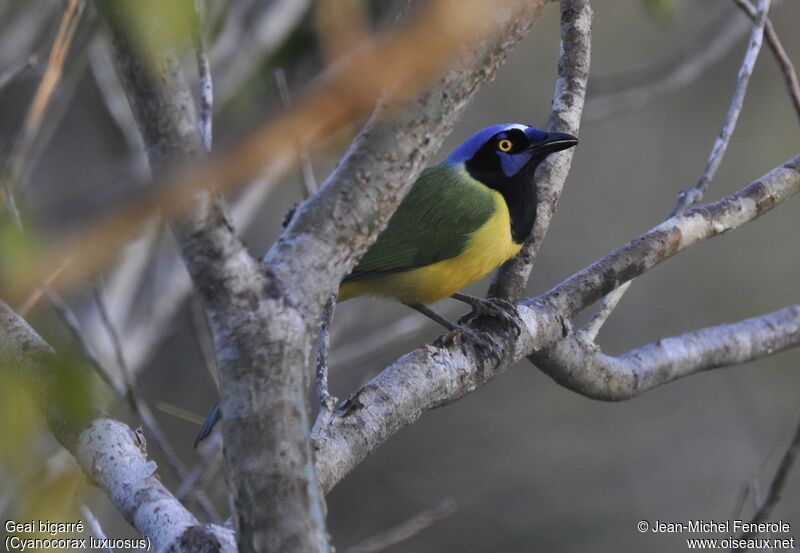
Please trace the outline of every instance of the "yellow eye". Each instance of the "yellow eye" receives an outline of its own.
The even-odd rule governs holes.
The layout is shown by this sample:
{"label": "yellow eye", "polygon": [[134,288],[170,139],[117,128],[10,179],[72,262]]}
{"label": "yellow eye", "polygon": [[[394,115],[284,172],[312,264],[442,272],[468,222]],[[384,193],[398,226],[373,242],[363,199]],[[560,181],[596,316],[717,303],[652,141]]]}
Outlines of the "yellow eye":
{"label": "yellow eye", "polygon": [[502,152],[508,152],[512,149],[512,145],[513,146],[511,141],[507,139],[503,139],[498,142],[497,148]]}

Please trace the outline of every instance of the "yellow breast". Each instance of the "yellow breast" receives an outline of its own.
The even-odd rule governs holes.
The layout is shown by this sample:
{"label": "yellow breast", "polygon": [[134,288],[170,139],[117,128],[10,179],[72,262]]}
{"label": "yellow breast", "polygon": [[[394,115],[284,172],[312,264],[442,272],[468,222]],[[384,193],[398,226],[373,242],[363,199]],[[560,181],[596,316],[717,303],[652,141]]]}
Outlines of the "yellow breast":
{"label": "yellow breast", "polygon": [[340,288],[339,301],[362,295],[374,295],[391,297],[405,303],[418,303],[429,304],[449,296],[490,273],[498,266],[517,254],[522,247],[511,239],[510,218],[507,206],[501,194],[493,190],[491,192],[496,205],[495,211],[485,224],[472,234],[464,250],[457,256],[409,271],[394,273],[379,277],[347,283]]}

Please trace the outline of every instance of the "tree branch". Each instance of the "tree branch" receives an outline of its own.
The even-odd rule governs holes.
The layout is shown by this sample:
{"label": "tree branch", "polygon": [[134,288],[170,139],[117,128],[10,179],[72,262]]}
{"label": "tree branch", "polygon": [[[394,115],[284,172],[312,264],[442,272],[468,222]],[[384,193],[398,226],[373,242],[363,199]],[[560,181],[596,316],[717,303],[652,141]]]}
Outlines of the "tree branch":
{"label": "tree branch", "polygon": [[394,211],[422,170],[428,157],[437,150],[477,90],[492,78],[510,50],[526,33],[544,5],[544,0],[534,0],[514,9],[510,7],[487,14],[493,25],[491,35],[466,47],[453,66],[430,88],[407,106],[394,99],[382,102],[319,193],[300,206],[280,239],[265,256],[265,261],[281,275],[291,276],[300,295],[293,299],[300,305],[307,305],[314,324],[318,323],[322,305],[385,226]]}
{"label": "tree branch", "polygon": [[735,323],[707,328],[664,339],[635,349],[617,357],[608,356],[598,352],[594,346],[573,336],[557,341],[552,347],[532,355],[532,361],[542,370],[563,386],[589,398],[610,401],[627,400],[655,387],[697,372],[751,361],[800,344],[800,305],[794,305],[765,315]]}
{"label": "tree branch", "polygon": [[692,187],[682,191],[677,205],[673,213],[678,213],[701,201],[708,186],[715,175],[723,158],[739,117],[752,73],[763,42],[764,29],[771,0],[760,0],[757,15],[754,21],[746,53],[738,73],[736,86],[734,92],[725,121],[713,146],[703,173],[697,183]]}
{"label": "tree branch", "polygon": [[[590,69],[592,12],[589,0],[561,0],[561,54],[558,66],[558,74],[548,127],[549,131],[565,132],[578,136]],[[488,295],[517,301],[523,295],[532,267],[534,259],[540,248],[548,230],[571,165],[575,149],[570,149],[548,156],[537,168],[531,186],[535,187],[537,200],[536,216],[530,236],[519,254],[505,264],[494,276]]]}
{"label": "tree branch", "polygon": [[[338,407],[327,426],[314,436],[317,473],[322,489],[327,491],[391,435],[416,420],[427,410],[447,404],[468,394],[488,382],[516,361],[535,352],[552,352],[556,342],[572,336],[569,321],[575,314],[614,289],[696,242],[736,228],[758,217],[800,190],[800,155],[740,190],[715,203],[698,207],[672,218],[588,266],[541,296],[523,301],[518,306],[522,331],[518,336],[509,328],[487,328],[497,346],[489,359],[457,336],[449,335],[441,342],[410,352],[385,369]],[[779,322],[787,327],[763,335],[785,348],[794,345],[798,331],[796,321],[791,318],[794,308],[786,312],[779,312],[766,322]],[[571,367],[553,355],[553,373],[561,367]],[[745,354],[722,359],[728,362],[753,359]],[[751,323],[748,330],[762,332],[763,325]],[[763,347],[758,354],[763,355],[776,351]],[[694,365],[695,371],[711,367]]]}
{"label": "tree branch", "polygon": [[[222,201],[203,191],[191,203],[193,210],[173,225],[188,271],[208,310],[220,363],[226,466],[236,502],[241,551],[328,551],[323,509],[314,476],[309,441],[308,408],[305,395],[310,344],[308,330],[301,316],[285,299],[281,283],[249,255],[243,243],[235,235]],[[112,33],[129,98],[141,130],[152,167],[159,172],[197,157],[204,150],[191,93],[181,72],[178,55],[164,38],[159,13],[138,11],[138,33],[129,27],[127,14],[137,3],[106,0],[100,3]]]}
{"label": "tree branch", "polygon": [[118,421],[103,417],[98,418],[92,405],[82,405],[76,410],[74,405],[68,405],[59,390],[63,383],[58,376],[64,369],[64,363],[44,340],[21,318],[4,303],[0,301],[0,366],[4,370],[13,371],[35,390],[55,437],[73,454],[88,478],[105,492],[118,510],[143,536],[148,537],[154,551],[213,552],[235,553],[236,549],[232,531],[213,525],[203,525],[169,492],[156,475],[156,464],[146,458],[144,437]]}
{"label": "tree branch", "polygon": [[740,190],[713,203],[699,206],[674,216],[570,277],[536,300],[569,319],[582,309],[593,303],[622,284],[699,241],[727,232],[755,219],[800,191],[800,156],[796,156]]}
{"label": "tree branch", "polygon": [[[198,190],[211,187],[227,191],[239,186],[265,167],[280,165],[282,171],[297,160],[298,152],[308,150],[336,131],[369,113],[388,87],[392,86],[399,99],[407,99],[413,96],[459,54],[465,43],[474,44],[496,29],[491,23],[501,20],[521,20],[513,26],[518,29],[532,20],[524,14],[539,9],[545,0],[530,2],[510,0],[498,5],[476,0],[438,0],[425,3],[423,9],[411,20],[386,31],[334,65],[293,108],[277,119],[252,131],[227,155],[206,161],[195,160],[190,169],[185,165],[164,177],[158,186],[142,193],[119,210],[72,237],[70,241],[19,266],[4,285],[7,295],[24,293],[32,280],[49,273],[48,268],[67,258],[71,261],[60,278],[61,285],[85,276],[86,268],[106,262],[118,251],[121,240],[139,229],[142,221],[158,210],[168,215],[180,214]],[[506,52],[502,45],[496,51],[488,50],[484,61],[488,68],[496,54]],[[451,100],[443,95],[439,100],[446,105]]]}
{"label": "tree branch", "polygon": [[[795,68],[791,60],[785,50],[770,19],[767,19],[765,26],[764,33],[768,43],[781,70],[788,89],[791,100],[798,117],[800,117],[800,89]],[[739,7],[755,22],[757,19],[758,11],[749,0],[734,0]]]}
{"label": "tree branch", "polygon": [[[681,213],[690,207],[702,201],[710,183],[726,152],[728,143],[735,129],[756,59],[760,50],[769,2],[760,3],[760,10],[754,20],[750,41],[739,71],[734,94],[720,133],[712,148],[707,165],[695,186],[681,191],[672,215]],[[600,329],[630,287],[632,281],[628,281],[608,295],[582,331],[582,338],[594,341]]]}

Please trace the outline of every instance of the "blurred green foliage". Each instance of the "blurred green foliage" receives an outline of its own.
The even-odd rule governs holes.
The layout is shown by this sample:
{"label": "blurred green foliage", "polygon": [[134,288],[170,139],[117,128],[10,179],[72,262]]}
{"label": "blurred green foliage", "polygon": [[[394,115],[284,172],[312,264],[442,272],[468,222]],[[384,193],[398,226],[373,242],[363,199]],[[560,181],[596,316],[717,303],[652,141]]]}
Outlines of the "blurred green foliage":
{"label": "blurred green foliage", "polygon": [[675,16],[681,4],[681,0],[642,0],[642,3],[647,13],[652,17],[658,20],[672,19]]}

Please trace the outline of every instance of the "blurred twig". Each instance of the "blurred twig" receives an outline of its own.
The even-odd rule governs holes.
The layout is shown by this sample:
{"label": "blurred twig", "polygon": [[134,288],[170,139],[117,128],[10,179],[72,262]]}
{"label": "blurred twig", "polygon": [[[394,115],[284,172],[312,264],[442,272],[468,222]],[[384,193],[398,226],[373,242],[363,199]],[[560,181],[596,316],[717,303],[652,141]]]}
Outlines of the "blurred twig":
{"label": "blurred twig", "polygon": [[55,270],[46,277],[42,284],[37,287],[33,291],[20,306],[18,310],[20,316],[25,317],[31,310],[47,292],[50,287],[58,278],[61,273],[66,267],[69,260],[65,260],[62,264],[58,266]]}
{"label": "blurred twig", "polygon": [[201,353],[204,363],[206,369],[214,383],[218,385],[218,363],[214,346],[212,333],[208,323],[207,315],[200,298],[193,296],[189,303],[189,322],[193,337]]}
{"label": "blurred twig", "polygon": [[[174,472],[181,478],[185,477],[187,470],[167,439],[145,401],[138,395],[138,387],[127,369],[118,336],[108,317],[100,290],[95,287],[95,298],[102,317],[107,325],[106,329],[117,349],[118,360],[123,378],[121,382],[113,377],[112,373],[101,363],[82,330],[77,318],[71,308],[54,291],[46,291],[52,304],[82,348],[84,355],[100,377],[121,397],[126,399],[134,412],[161,449]],[[219,516],[207,496],[201,493],[196,496],[199,505],[211,519],[218,520]]]}
{"label": "blurred twig", "polygon": [[368,37],[368,17],[364,0],[317,0],[315,10],[317,29],[323,53],[328,62],[333,62],[342,56],[351,51]]}
{"label": "blurred twig", "polygon": [[134,158],[135,167],[137,171],[146,171],[147,165],[142,138],[138,131],[134,117],[114,65],[105,35],[100,34],[94,38],[90,44],[89,51],[90,66],[96,83],[101,93],[106,109],[122,133]]}
{"label": "blurred twig", "polygon": [[754,511],[757,511],[763,499],[761,496],[760,485],[759,483],[763,478],[770,461],[777,452],[781,449],[781,445],[790,440],[795,427],[795,419],[800,423],[800,408],[798,408],[792,418],[791,423],[781,432],[776,440],[772,444],[766,453],[750,479],[744,484],[737,500],[733,514],[733,518],[737,519],[741,519],[748,498],[752,498]]}
{"label": "blurred twig", "polygon": [[258,70],[264,61],[270,58],[280,47],[297,27],[312,5],[312,0],[278,0],[268,3],[254,3],[257,13],[251,13],[243,2],[234,3],[228,11],[228,17],[210,52],[211,63],[217,69],[216,80],[218,84],[218,105],[224,105]]}
{"label": "blurred twig", "polygon": [[435,508],[423,511],[399,525],[367,539],[356,545],[346,549],[344,553],[377,553],[412,538],[436,523],[450,516],[455,512],[457,505],[453,499],[449,498],[443,501]]}
{"label": "blurred twig", "polygon": [[[780,67],[787,85],[792,102],[799,118],[800,116],[800,87],[794,65],[785,50],[770,19],[767,18],[764,29],[764,33],[768,43]],[[756,23],[758,16],[758,11],[750,0],[734,0],[739,7]]]}
{"label": "blurred twig", "polygon": [[607,118],[624,111],[628,112],[647,103],[654,97],[683,88],[702,75],[707,68],[723,58],[747,31],[750,26],[733,10],[727,18],[715,18],[710,26],[699,33],[693,43],[681,49],[678,54],[660,62],[653,64],[645,70],[633,72],[625,75],[611,76],[594,80],[586,104],[584,121],[591,122]]}
{"label": "blurred twig", "polygon": [[[82,516],[86,521],[91,533],[95,539],[103,542],[108,539],[99,522],[89,507],[84,504],[80,508]],[[112,549],[104,544],[101,548],[102,553],[113,553]]]}
{"label": "blurred twig", "polygon": [[[438,0],[427,3],[412,21],[398,25],[333,66],[326,76],[287,113],[273,122],[264,124],[246,137],[226,155],[183,168],[141,194],[140,198],[76,235],[68,242],[34,257],[27,266],[20,265],[5,287],[6,295],[17,296],[33,281],[50,272],[54,260],[73,257],[74,261],[63,274],[61,282],[66,283],[84,275],[89,268],[105,263],[118,250],[120,241],[137,231],[142,222],[157,210],[172,216],[187,208],[186,200],[199,190],[217,186],[222,192],[240,186],[265,166],[288,159],[296,163],[299,150],[311,148],[328,136],[369,112],[386,87],[402,83],[394,89],[398,100],[406,99],[441,70],[459,51],[464,42],[493,31],[491,13],[498,7],[481,1]],[[509,9],[520,6],[519,2],[510,0]]]}
{"label": "blurred twig", "polygon": [[0,71],[0,91],[11,82],[11,81],[25,70],[34,66],[35,66],[38,60],[36,54],[31,54],[27,59],[19,61]]}
{"label": "blurred twig", "polygon": [[[302,175],[304,187],[304,197],[308,197],[316,193],[319,189],[319,185],[314,173],[313,166],[307,151],[302,150],[299,155],[302,171]],[[291,96],[286,78],[285,71],[279,67],[274,71],[274,75],[278,91],[285,108],[289,109],[292,105]]]}
{"label": "blurred twig", "polygon": [[23,168],[27,162],[43,120],[48,105],[55,89],[61,78],[64,64],[84,7],[84,0],[68,0],[63,13],[58,31],[51,49],[46,68],[28,111],[21,134],[18,139],[3,171],[2,184],[5,204],[19,227],[22,221],[15,200],[15,189],[23,184],[19,182]]}

